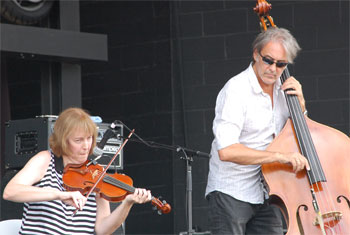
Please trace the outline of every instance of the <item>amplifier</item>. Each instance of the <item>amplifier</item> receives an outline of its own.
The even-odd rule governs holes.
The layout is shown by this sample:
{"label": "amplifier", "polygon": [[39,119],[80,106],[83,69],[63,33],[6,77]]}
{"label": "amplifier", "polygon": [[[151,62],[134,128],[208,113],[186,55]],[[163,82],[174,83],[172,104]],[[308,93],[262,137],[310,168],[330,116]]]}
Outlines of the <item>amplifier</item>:
{"label": "amplifier", "polygon": [[51,134],[53,130],[54,123],[58,116],[40,116],[40,117],[28,119],[16,120],[11,120],[5,123],[5,169],[17,169],[22,168],[31,157],[40,151],[49,149],[48,138]]}
{"label": "amplifier", "polygon": [[[19,169],[23,167],[32,156],[41,151],[50,149],[48,139],[52,132],[57,116],[45,115],[34,118],[18,120],[11,120],[5,123],[5,169]],[[103,166],[107,166],[111,159],[119,149],[123,141],[117,138],[117,134],[123,136],[123,125],[117,125],[114,129],[115,137],[109,139],[104,147],[102,157],[96,161]],[[119,170],[123,169],[123,150],[121,150],[114,162],[109,168],[113,170]],[[96,123],[98,130],[96,142],[99,143],[105,131],[109,128],[110,124],[106,123]],[[93,159],[95,156],[89,156],[89,159]]]}
{"label": "amplifier", "polygon": [[[123,126],[119,124],[118,123],[114,129],[115,136],[109,139],[106,143],[103,149],[103,153],[101,157],[97,161],[100,165],[105,166],[107,166],[110,161],[114,156],[119,149],[123,142],[121,139],[117,138],[118,135],[123,136]],[[111,165],[109,169],[110,170],[122,170],[123,168],[123,148],[118,154],[118,155]],[[100,142],[106,130],[109,128],[110,124],[106,123],[97,123],[98,129],[96,141],[98,143]],[[89,159],[91,159],[95,158],[94,156],[90,156]]]}

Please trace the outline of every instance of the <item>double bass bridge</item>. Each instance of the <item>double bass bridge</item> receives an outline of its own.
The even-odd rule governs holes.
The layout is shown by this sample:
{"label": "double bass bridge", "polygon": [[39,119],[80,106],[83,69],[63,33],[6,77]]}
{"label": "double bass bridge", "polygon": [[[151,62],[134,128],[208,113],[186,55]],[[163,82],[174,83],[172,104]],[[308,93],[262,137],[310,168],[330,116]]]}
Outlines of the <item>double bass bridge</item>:
{"label": "double bass bridge", "polygon": [[314,220],[313,225],[317,226],[322,224],[329,223],[341,220],[343,216],[341,212],[333,211],[332,211],[321,215],[321,222],[318,216],[316,216]]}

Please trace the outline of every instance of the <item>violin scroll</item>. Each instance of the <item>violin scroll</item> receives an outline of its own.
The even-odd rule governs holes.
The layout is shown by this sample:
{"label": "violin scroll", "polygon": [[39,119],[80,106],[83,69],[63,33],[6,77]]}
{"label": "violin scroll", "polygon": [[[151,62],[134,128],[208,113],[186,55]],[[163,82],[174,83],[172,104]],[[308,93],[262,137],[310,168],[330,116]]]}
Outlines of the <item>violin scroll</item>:
{"label": "violin scroll", "polygon": [[153,197],[152,196],[152,200],[151,202],[154,207],[152,208],[155,210],[157,210],[159,215],[166,214],[170,213],[171,209],[171,207],[165,200],[161,201],[159,198]]}

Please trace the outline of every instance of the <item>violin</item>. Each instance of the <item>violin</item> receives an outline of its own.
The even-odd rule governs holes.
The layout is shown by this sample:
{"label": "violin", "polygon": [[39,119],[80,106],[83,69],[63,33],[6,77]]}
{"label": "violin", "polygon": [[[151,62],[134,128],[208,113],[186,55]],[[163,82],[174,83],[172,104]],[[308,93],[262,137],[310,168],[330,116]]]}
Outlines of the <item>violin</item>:
{"label": "violin", "polygon": [[[276,152],[299,152],[306,157],[310,165],[310,170],[304,170],[295,174],[291,166],[279,163],[270,163],[262,165],[262,173],[269,187],[270,203],[279,207],[284,217],[288,227],[287,234],[320,234],[324,235],[339,234],[350,234],[350,172],[348,168],[350,161],[349,155],[350,151],[350,139],[343,133],[337,130],[314,121],[303,115],[299,102],[296,95],[286,95],[286,99],[291,117],[277,137],[273,140],[266,150]],[[258,0],[254,11],[259,15],[261,26],[265,31],[269,27],[277,27],[268,13],[271,8],[271,4],[267,3],[266,0]],[[287,66],[280,78],[282,83],[290,76]]]}
{"label": "violin", "polygon": [[[64,168],[62,180],[63,180],[63,186],[70,191],[80,191],[87,199],[92,192],[96,192],[102,197],[109,201],[114,202],[122,201],[128,194],[135,192],[135,188],[132,186],[133,182],[131,178],[122,174],[107,174],[108,169],[130,138],[134,131],[133,129],[105,168],[92,161],[87,160],[84,164],[69,164]],[[171,206],[164,201],[162,203],[159,199],[152,196],[152,203],[154,208],[158,210],[158,214],[168,214],[171,210]],[[78,209],[72,214],[75,215]]]}
{"label": "violin", "polygon": [[[111,202],[118,202],[124,200],[128,194],[134,193],[135,189],[132,185],[133,185],[133,180],[129,176],[122,174],[115,173],[113,174],[105,174],[100,182],[96,182],[104,171],[104,169],[101,165],[97,164],[93,164],[88,159],[85,163],[81,164],[69,164],[64,168],[63,175],[62,179],[64,188],[69,191],[79,191],[85,196],[94,186],[93,192],[97,193],[103,198]],[[163,200],[162,202],[157,198],[152,196],[151,204],[156,208],[159,214],[168,214],[171,210],[171,206]]]}

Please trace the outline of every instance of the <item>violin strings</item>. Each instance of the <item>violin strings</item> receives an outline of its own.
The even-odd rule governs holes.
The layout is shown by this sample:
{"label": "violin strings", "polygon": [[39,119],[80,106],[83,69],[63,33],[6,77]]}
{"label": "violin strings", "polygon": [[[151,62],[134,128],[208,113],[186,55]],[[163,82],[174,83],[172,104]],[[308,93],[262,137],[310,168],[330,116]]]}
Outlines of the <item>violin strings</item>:
{"label": "violin strings", "polygon": [[104,179],[103,177],[103,181],[105,181],[105,182],[113,185],[120,188],[132,193],[135,191],[135,188],[115,178],[108,175],[105,175]]}
{"label": "violin strings", "polygon": [[[292,95],[285,95],[288,97],[287,102],[288,107],[290,108],[292,118],[293,122],[295,122],[294,126],[296,130],[295,131],[298,137],[299,144],[300,150],[304,146],[305,153],[309,153],[307,157],[310,163],[310,167],[315,166],[315,169],[311,168],[311,173],[316,182],[317,192],[320,192],[321,196],[320,200],[322,203],[322,205],[332,205],[333,208],[335,208],[334,201],[330,200],[330,196],[329,190],[326,183],[324,185],[320,180],[320,184],[326,186],[322,188],[324,188],[326,192],[325,200],[322,196],[322,194],[317,182],[317,179],[322,179],[324,175],[319,159],[314,158],[318,158],[317,154],[313,145],[312,139],[304,117],[297,97]],[[290,77],[287,67],[282,74],[281,79],[282,83],[288,78]],[[310,184],[315,193],[315,188],[309,176]],[[333,227],[336,228],[334,220],[331,220]],[[323,202],[327,200],[327,203]]]}
{"label": "violin strings", "polygon": [[[110,176],[111,175],[106,174],[103,178],[102,180],[105,182],[113,185],[120,188],[132,193],[135,191],[135,188],[115,178]],[[98,174],[99,177],[103,172],[104,171],[99,171]]]}

